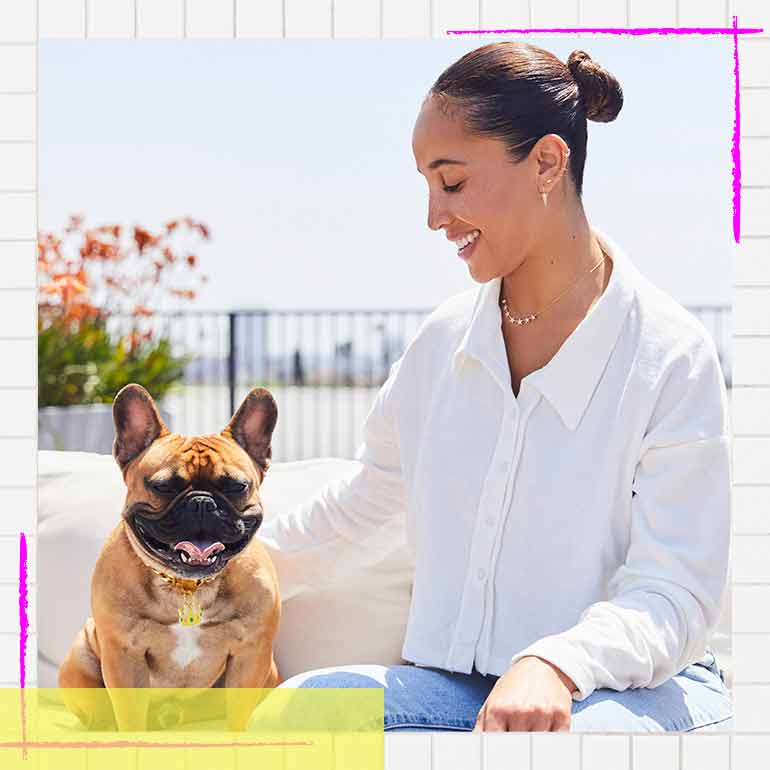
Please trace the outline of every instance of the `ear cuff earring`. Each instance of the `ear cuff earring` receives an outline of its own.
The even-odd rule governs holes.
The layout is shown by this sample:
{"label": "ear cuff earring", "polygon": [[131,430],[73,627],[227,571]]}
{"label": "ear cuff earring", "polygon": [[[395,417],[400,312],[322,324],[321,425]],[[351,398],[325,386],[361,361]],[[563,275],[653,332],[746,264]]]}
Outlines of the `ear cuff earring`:
{"label": "ear cuff earring", "polygon": [[[544,207],[547,207],[547,198],[548,192],[541,190],[541,197],[543,201]],[[566,153],[566,157],[568,158],[571,152],[569,148],[567,148]],[[546,185],[550,184],[554,180],[552,179],[546,180]],[[565,166],[560,173],[562,173],[566,168],[566,162]]]}

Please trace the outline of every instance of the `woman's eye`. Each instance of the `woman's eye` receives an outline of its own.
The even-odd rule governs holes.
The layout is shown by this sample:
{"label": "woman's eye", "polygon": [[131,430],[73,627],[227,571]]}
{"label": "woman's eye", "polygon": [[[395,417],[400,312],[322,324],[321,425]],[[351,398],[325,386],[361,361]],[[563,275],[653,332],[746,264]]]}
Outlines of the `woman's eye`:
{"label": "woman's eye", "polygon": [[458,183],[458,184],[450,186],[445,185],[443,188],[445,192],[451,193],[456,192],[458,191],[462,183]]}

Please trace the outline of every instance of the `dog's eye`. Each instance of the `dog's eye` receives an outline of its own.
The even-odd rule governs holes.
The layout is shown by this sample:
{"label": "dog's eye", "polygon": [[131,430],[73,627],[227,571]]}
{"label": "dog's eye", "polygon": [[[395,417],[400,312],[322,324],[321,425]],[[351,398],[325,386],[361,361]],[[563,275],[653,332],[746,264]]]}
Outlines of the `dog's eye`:
{"label": "dog's eye", "polygon": [[240,481],[232,479],[224,479],[221,483],[221,488],[225,494],[242,494],[246,492],[250,485],[249,482]]}
{"label": "dog's eye", "polygon": [[179,483],[172,480],[166,480],[164,481],[152,481],[146,482],[148,487],[154,492],[160,495],[171,496],[178,494],[180,487]]}

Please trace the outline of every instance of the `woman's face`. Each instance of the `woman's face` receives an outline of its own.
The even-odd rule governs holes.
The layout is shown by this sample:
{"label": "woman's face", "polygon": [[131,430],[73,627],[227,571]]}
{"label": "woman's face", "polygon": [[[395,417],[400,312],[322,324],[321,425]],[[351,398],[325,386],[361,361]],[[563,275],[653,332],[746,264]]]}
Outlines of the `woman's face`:
{"label": "woman's face", "polygon": [[[459,257],[465,261],[474,280],[482,283],[513,272],[533,246],[543,218],[543,204],[539,192],[539,176],[549,169],[536,159],[539,154],[533,150],[526,159],[514,165],[510,159],[502,140],[479,137],[467,134],[458,116],[447,115],[439,106],[435,97],[429,97],[424,103],[414,127],[412,145],[418,171],[424,175],[429,185],[428,225],[432,230],[444,229],[448,239],[455,242],[478,232],[477,239],[463,248],[457,243]],[[542,138],[536,148],[541,149]]]}

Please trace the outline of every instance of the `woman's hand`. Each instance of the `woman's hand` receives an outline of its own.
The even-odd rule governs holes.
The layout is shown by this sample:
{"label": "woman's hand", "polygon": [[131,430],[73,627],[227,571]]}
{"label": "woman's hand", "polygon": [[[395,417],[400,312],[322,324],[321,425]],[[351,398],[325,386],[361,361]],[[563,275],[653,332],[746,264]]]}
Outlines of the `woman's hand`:
{"label": "woman's hand", "polygon": [[553,664],[534,656],[528,656],[520,659],[504,674],[497,681],[478,714],[473,732],[490,731],[568,731],[571,719],[572,692],[577,689],[573,681]]}

